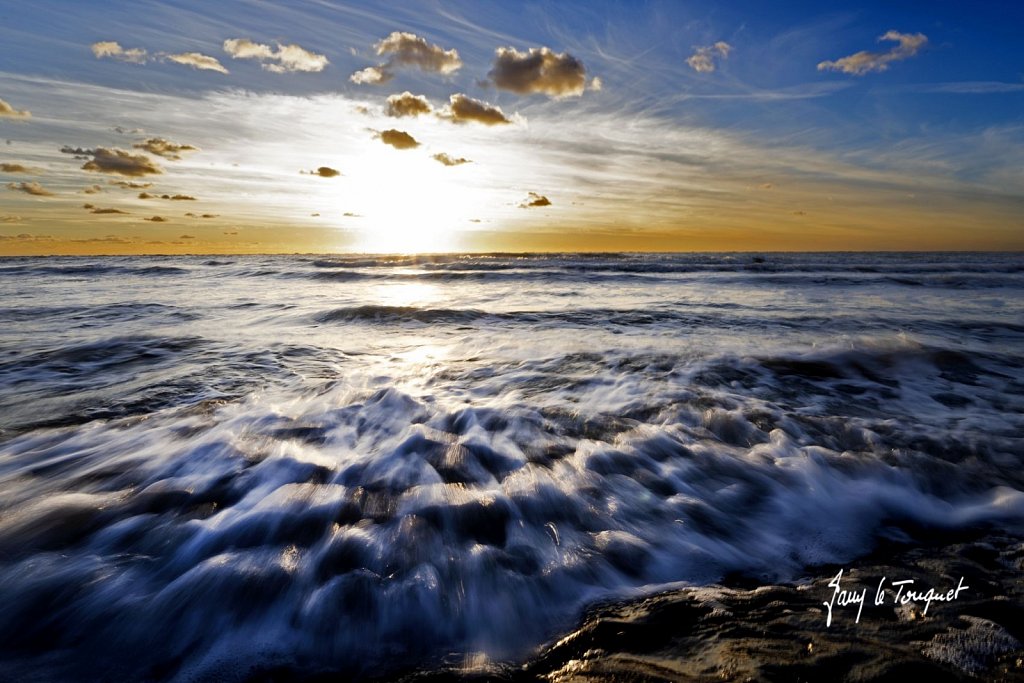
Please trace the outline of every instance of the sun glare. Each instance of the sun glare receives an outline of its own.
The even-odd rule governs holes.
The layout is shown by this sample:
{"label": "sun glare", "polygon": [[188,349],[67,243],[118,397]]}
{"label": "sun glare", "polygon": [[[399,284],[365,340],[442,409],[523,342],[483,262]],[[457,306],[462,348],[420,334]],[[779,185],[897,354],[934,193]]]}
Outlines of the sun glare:
{"label": "sun glare", "polygon": [[357,235],[354,247],[357,251],[380,253],[440,252],[458,250],[460,243],[460,234],[471,226],[471,220],[485,208],[482,192],[467,185],[459,168],[446,167],[426,155],[395,150],[378,143],[379,148],[368,149],[358,163],[362,171],[358,178],[352,178],[346,192],[338,197],[337,212],[339,225]]}

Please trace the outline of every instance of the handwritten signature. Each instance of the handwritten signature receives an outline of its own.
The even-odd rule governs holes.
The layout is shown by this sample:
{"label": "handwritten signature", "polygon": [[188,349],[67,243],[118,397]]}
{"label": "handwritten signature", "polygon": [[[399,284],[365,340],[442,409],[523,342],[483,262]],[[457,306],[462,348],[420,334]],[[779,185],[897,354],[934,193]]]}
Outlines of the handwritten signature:
{"label": "handwritten signature", "polygon": [[[947,591],[937,591],[933,588],[929,588],[925,591],[914,586],[916,580],[910,579],[889,582],[887,590],[887,577],[883,576],[879,582],[874,597],[874,606],[885,605],[891,593],[892,604],[897,606],[912,603],[924,603],[923,615],[926,615],[932,602],[952,602],[959,598],[961,592],[970,588],[964,584],[964,577],[961,577],[956,588],[951,588]],[[827,585],[834,589],[830,599],[823,603],[827,610],[826,626],[830,628],[835,607],[857,606],[857,615],[854,623],[859,623],[867,597],[867,588],[847,590],[841,586],[844,570],[840,570]]]}

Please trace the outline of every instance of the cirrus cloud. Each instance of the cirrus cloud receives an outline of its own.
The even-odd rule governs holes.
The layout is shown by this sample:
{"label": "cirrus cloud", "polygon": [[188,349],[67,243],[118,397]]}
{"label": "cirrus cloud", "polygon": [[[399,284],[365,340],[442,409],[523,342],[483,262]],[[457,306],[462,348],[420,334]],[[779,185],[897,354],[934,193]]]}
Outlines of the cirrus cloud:
{"label": "cirrus cloud", "polygon": [[879,41],[893,41],[898,44],[886,52],[863,51],[832,61],[822,61],[816,66],[819,71],[831,70],[857,76],[861,76],[871,72],[882,72],[887,70],[892,62],[905,60],[916,55],[927,42],[927,37],[920,33],[908,34],[900,33],[891,29],[877,39]]}

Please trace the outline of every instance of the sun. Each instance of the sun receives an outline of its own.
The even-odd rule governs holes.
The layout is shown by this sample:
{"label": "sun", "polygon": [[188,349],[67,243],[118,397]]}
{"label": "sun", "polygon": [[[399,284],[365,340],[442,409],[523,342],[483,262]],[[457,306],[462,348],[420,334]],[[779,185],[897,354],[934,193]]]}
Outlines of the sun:
{"label": "sun", "polygon": [[419,150],[399,150],[377,143],[376,147],[367,149],[357,163],[360,172],[347,182],[346,191],[337,198],[338,224],[356,236],[353,249],[369,253],[410,253],[455,251],[459,249],[461,233],[472,227],[472,222],[486,207],[485,193],[469,184],[464,169],[445,166]]}

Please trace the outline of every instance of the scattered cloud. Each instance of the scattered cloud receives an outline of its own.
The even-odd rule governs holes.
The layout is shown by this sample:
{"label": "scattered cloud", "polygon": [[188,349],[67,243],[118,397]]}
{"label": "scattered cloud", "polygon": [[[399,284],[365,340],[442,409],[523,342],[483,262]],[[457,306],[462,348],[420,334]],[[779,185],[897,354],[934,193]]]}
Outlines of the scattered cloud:
{"label": "scattered cloud", "polygon": [[[0,99],[0,118],[27,119],[31,118],[31,113],[27,110],[18,110],[4,100]],[[11,144],[9,140],[7,144]]]}
{"label": "scattered cloud", "polygon": [[463,64],[456,49],[446,50],[438,45],[428,43],[427,40],[412,33],[395,31],[375,44],[375,50],[378,56],[388,56],[388,62],[357,71],[350,76],[350,81],[359,84],[381,84],[393,79],[393,69],[399,66],[416,67],[423,71],[448,75],[459,69]]}
{"label": "scattered cloud", "polygon": [[395,31],[375,45],[377,55],[390,55],[389,65],[413,66],[425,71],[446,74],[451,74],[463,65],[458,53],[455,49],[446,50],[436,44],[431,45],[423,38],[411,33]]}
{"label": "scattered cloud", "polygon": [[0,172],[12,174],[31,174],[37,171],[18,163],[5,163],[0,163]]}
{"label": "scattered cloud", "polygon": [[195,236],[186,234],[184,234],[179,236],[179,239],[195,239]]}
{"label": "scattered cloud", "polygon": [[103,186],[96,184],[83,188],[82,193],[87,194],[97,194],[103,192]]}
{"label": "scattered cloud", "polygon": [[132,146],[137,149],[142,149],[154,154],[170,160],[181,160],[180,152],[196,151],[199,149],[191,145],[175,143],[161,138],[151,138],[140,143],[136,143]]}
{"label": "scattered cloud", "polygon": [[15,215],[4,215],[0,217],[0,223],[14,224],[21,223],[23,219],[21,216]]}
{"label": "scattered cloud", "polygon": [[541,93],[553,97],[580,96],[586,87],[586,72],[582,62],[568,53],[555,53],[548,47],[532,48],[525,52],[521,52],[511,47],[497,48],[494,64],[488,76],[495,87],[520,94]]}
{"label": "scattered cloud", "polygon": [[124,135],[139,135],[144,133],[144,130],[141,128],[137,128],[127,129],[121,126],[114,126],[111,130],[119,134]]}
{"label": "scattered cloud", "polygon": [[392,79],[395,75],[382,66],[378,67],[371,66],[355,72],[349,78],[350,81],[357,84],[361,84],[376,85],[386,83]]}
{"label": "scattered cloud", "polygon": [[381,131],[378,135],[382,142],[400,150],[410,149],[418,147],[420,143],[413,138],[412,136],[405,132],[393,129]]}
{"label": "scattered cloud", "polygon": [[887,70],[892,62],[901,61],[916,55],[927,42],[927,37],[922,33],[908,34],[900,33],[894,30],[890,30],[878,38],[878,41],[892,41],[898,44],[886,52],[861,51],[849,56],[833,61],[823,61],[816,66],[819,71],[831,70],[858,76],[864,75],[871,72],[882,72]]}
{"label": "scattered cloud", "polygon": [[511,123],[510,119],[504,114],[500,108],[479,100],[474,99],[464,94],[452,94],[450,98],[450,103],[444,114],[446,118],[458,123],[474,121],[487,125],[498,125]]}
{"label": "scattered cloud", "polygon": [[601,91],[603,88],[603,80],[599,77],[593,77],[590,83],[589,88],[593,91]]}
{"label": "scattered cloud", "polygon": [[718,41],[712,45],[696,47],[694,54],[689,57],[686,62],[691,68],[700,73],[707,73],[714,72],[717,67],[717,62],[721,59],[727,59],[733,47],[724,41]]}
{"label": "scattered cloud", "polygon": [[154,215],[154,216],[142,219],[144,220],[152,222],[166,222],[166,220],[168,220],[163,217],[156,215]]}
{"label": "scattered cloud", "polygon": [[468,163],[471,163],[471,160],[464,158],[456,158],[451,156],[446,153],[433,154],[432,158],[446,166],[456,166]]}
{"label": "scattered cloud", "polygon": [[542,207],[552,205],[551,201],[546,197],[535,192],[528,192],[528,198],[518,205],[521,208]]}
{"label": "scattered cloud", "polygon": [[153,194],[143,191],[138,194],[138,199],[159,199],[181,201],[196,201],[195,197],[189,195],[179,194],[172,195],[168,194],[156,195],[158,194]]}
{"label": "scattered cloud", "polygon": [[112,41],[103,41],[91,44],[91,49],[94,55],[98,59],[102,59],[107,58],[129,63],[139,64],[143,64],[147,62],[149,58],[148,52],[142,48],[138,48],[124,49],[118,42]]}
{"label": "scattered cloud", "polygon": [[218,72],[224,74],[228,74],[228,71],[216,58],[196,52],[187,52],[183,53],[166,55],[165,59],[171,62],[191,67],[198,70],[209,70]]}
{"label": "scattered cloud", "polygon": [[82,206],[83,209],[94,209],[96,205],[89,203],[84,203]]}
{"label": "scattered cloud", "polygon": [[50,235],[34,235],[27,233],[20,233],[16,235],[0,235],[0,241],[52,241],[53,237]]}
{"label": "scattered cloud", "polygon": [[322,72],[330,62],[325,55],[315,53],[295,44],[285,44],[277,43],[276,48],[266,44],[257,43],[247,38],[224,40],[223,49],[234,59],[257,59],[263,69],[275,73],[300,72]]}
{"label": "scattered cloud", "polygon": [[93,208],[89,213],[96,214],[119,214],[126,215],[129,213],[120,209],[112,208]]}
{"label": "scattered cloud", "polygon": [[93,159],[82,166],[83,170],[134,177],[139,177],[151,174],[159,174],[163,172],[161,168],[145,155],[134,155],[127,151],[116,149],[108,149],[100,147],[93,150],[79,150],[65,151],[69,148],[61,149],[66,153],[76,153],[81,152],[92,155]]}
{"label": "scattered cloud", "polygon": [[119,180],[108,180],[108,184],[127,189],[143,189],[152,187],[153,183],[143,183]]}
{"label": "scattered cloud", "polygon": [[393,117],[414,117],[424,114],[431,114],[432,108],[426,97],[419,95],[415,95],[408,91],[399,94],[395,94],[388,97],[387,100],[388,105],[387,114]]}
{"label": "scattered cloud", "polygon": [[336,177],[342,175],[341,172],[333,168],[325,166],[321,166],[314,170],[307,172],[303,171],[302,173],[306,173],[310,175],[315,175],[326,178]]}
{"label": "scattered cloud", "polygon": [[7,189],[15,191],[20,191],[35,196],[45,197],[54,196],[54,193],[45,188],[37,182],[21,182],[19,183],[7,183]]}

